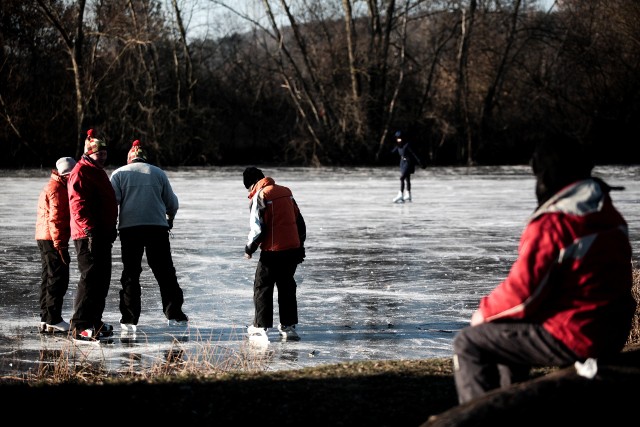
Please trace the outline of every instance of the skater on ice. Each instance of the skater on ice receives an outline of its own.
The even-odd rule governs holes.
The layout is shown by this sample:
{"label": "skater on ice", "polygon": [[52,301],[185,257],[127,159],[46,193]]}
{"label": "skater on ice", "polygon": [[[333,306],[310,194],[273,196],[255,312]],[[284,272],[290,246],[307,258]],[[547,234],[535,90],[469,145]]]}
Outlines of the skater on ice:
{"label": "skater on ice", "polygon": [[183,302],[183,292],[178,282],[171,252],[169,234],[179,207],[179,203],[166,174],[162,169],[149,163],[147,148],[142,146],[139,140],[135,140],[127,156],[127,164],[115,170],[110,178],[119,208],[118,226],[123,266],[121,281],[122,288],[119,293],[119,308],[122,316],[120,322],[122,335],[135,334],[141,312],[141,290],[140,281],[142,256],[146,252],[147,263],[151,269],[160,289],[163,312],[170,326],[187,326],[188,318],[182,310]]}
{"label": "skater on ice", "polygon": [[250,230],[245,248],[245,258],[250,259],[259,246],[261,250],[254,278],[254,303],[255,313],[253,322],[247,330],[250,339],[268,340],[267,330],[273,327],[273,300],[274,286],[277,286],[279,314],[279,333],[285,339],[295,340],[299,338],[295,329],[298,319],[295,273],[298,265],[305,259],[304,243],[306,238],[306,225],[299,208],[289,188],[276,184],[273,178],[265,176],[259,168],[249,167],[243,171],[243,184],[249,192],[250,206]]}
{"label": "skater on ice", "polygon": [[396,146],[392,149],[392,153],[398,153],[400,157],[400,190],[398,194],[393,200],[394,203],[398,203],[411,202],[411,176],[415,171],[415,165],[418,164],[423,168],[425,167],[421,160],[412,149],[403,132],[397,131],[395,135]]}
{"label": "skater on ice", "polygon": [[69,268],[70,258],[68,245],[71,233],[69,203],[67,185],[67,177],[77,162],[72,157],[62,157],[56,163],[56,169],[52,169],[49,181],[39,194],[35,237],[41,255],[40,310],[40,332],[68,332],[69,324],[62,317],[62,310],[63,300],[69,286]]}
{"label": "skater on ice", "polygon": [[94,129],[89,129],[85,142],[84,153],[73,169],[68,178],[68,188],[71,217],[71,237],[74,242],[80,276],[74,303],[75,310],[70,323],[73,339],[93,341],[104,339],[114,334],[112,325],[104,323],[102,319],[111,279],[112,267],[112,247],[117,235],[116,229],[118,210],[115,194],[110,182],[109,177],[104,169],[108,155],[106,142],[94,136]]}

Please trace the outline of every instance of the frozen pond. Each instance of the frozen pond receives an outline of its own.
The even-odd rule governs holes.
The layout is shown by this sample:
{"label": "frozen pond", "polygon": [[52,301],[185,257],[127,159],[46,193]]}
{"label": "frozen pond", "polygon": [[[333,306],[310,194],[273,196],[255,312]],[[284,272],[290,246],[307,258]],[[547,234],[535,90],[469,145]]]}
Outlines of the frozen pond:
{"label": "frozen pond", "polygon": [[[253,351],[266,358],[270,370],[290,369],[348,361],[449,357],[454,333],[466,324],[480,297],[503,279],[516,255],[519,236],[529,214],[535,209],[534,180],[528,167],[429,168],[417,171],[412,180],[413,203],[391,204],[399,188],[398,168],[262,168],[266,175],[291,188],[307,223],[306,261],[297,269],[300,342],[281,342],[273,331],[268,346],[248,348],[241,333],[253,317],[252,286],[257,259],[243,259],[243,249],[248,229],[248,198],[242,182],[243,166],[219,168],[184,168],[167,171],[181,206],[175,221],[171,246],[179,280],[185,295],[184,311],[191,317],[187,331],[167,329],[162,312],[158,287],[144,259],[142,276],[143,308],[136,341],[119,339],[118,289],[121,270],[119,240],[114,244],[112,280],[103,320],[115,326],[114,344],[97,346],[85,357],[102,359],[114,371],[133,364],[147,365],[177,346],[193,353],[212,352],[221,358],[233,351]],[[48,170],[0,171],[0,373],[32,370],[46,351],[69,345],[69,341],[41,336],[35,329],[39,322],[38,288],[40,260],[34,236],[37,198],[49,175]],[[612,185],[626,186],[626,191],[612,193],[615,203],[629,223],[635,261],[640,253],[640,167],[597,167],[593,173]],[[71,279],[63,310],[64,320],[70,320],[78,277],[73,249]],[[277,305],[275,301],[274,325],[278,324]]]}

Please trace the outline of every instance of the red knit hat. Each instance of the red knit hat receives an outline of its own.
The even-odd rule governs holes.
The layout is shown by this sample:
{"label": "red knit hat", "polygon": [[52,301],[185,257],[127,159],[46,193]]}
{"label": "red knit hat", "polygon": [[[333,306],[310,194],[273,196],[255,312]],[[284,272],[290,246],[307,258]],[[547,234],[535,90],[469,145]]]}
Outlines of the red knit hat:
{"label": "red knit hat", "polygon": [[130,151],[128,152],[127,161],[128,164],[132,162],[137,159],[144,161],[148,161],[145,153],[139,140],[135,140],[132,144]]}
{"label": "red knit hat", "polygon": [[107,150],[107,145],[105,141],[94,137],[95,133],[93,129],[89,129],[87,133],[87,137],[85,141],[84,155],[85,154],[89,155],[97,152],[101,150]]}

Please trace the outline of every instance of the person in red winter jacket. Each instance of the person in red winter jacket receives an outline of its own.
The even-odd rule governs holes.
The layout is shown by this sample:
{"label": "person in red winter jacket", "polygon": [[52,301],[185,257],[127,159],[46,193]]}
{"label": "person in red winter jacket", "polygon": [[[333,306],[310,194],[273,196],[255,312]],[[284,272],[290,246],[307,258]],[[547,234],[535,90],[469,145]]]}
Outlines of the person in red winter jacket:
{"label": "person in red winter jacket", "polygon": [[69,286],[69,269],[70,257],[68,249],[68,244],[70,237],[70,216],[67,186],[67,178],[76,163],[72,157],[62,157],[56,163],[56,169],[52,170],[49,181],[39,195],[35,237],[41,256],[40,308],[41,310],[39,332],[68,332],[69,324],[62,318],[62,310],[63,300]]}
{"label": "person in red winter jacket", "polygon": [[84,153],[70,174],[68,180],[69,203],[71,215],[71,236],[75,246],[80,277],[74,304],[75,309],[70,325],[74,338],[82,340],[93,340],[105,338],[113,335],[113,326],[102,322],[102,317],[110,284],[112,268],[112,246],[117,236],[117,226],[118,207],[114,191],[104,167],[107,159],[107,146],[105,141],[94,136],[94,130],[90,129],[86,138]]}
{"label": "person in red winter jacket", "polygon": [[632,256],[626,221],[614,207],[609,192],[613,189],[600,179],[590,176],[594,164],[583,145],[574,139],[565,136],[544,141],[534,151],[532,165],[536,180],[536,194],[539,205],[529,220],[520,239],[518,256],[505,280],[481,300],[471,319],[471,324],[458,332],[453,341],[454,363],[454,376],[459,403],[468,402],[492,390],[526,380],[531,367],[563,367],[593,359],[603,358],[620,352],[627,341],[636,305],[632,293]]}

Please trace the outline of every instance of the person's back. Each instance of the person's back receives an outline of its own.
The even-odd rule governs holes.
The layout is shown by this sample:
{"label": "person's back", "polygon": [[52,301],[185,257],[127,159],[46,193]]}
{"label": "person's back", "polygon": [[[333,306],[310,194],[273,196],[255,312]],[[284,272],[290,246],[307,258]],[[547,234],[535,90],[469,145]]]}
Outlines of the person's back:
{"label": "person's back", "polygon": [[167,226],[167,213],[173,219],[179,207],[178,199],[173,191],[165,172],[158,167],[145,162],[133,162],[114,171],[111,176],[111,180],[120,208],[118,229],[142,225],[150,225]]}

